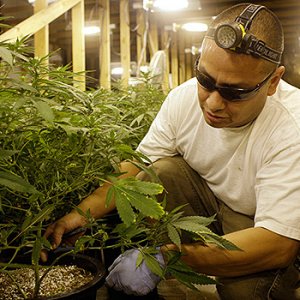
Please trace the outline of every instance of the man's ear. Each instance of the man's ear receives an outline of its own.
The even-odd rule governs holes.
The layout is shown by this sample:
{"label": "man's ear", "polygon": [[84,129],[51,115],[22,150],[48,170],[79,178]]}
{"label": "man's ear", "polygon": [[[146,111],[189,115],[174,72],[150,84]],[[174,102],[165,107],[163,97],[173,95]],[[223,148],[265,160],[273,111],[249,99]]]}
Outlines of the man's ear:
{"label": "man's ear", "polygon": [[282,77],[285,71],[285,67],[283,66],[281,66],[277,68],[273,76],[272,77],[268,90],[268,96],[272,96],[275,93],[280,80]]}

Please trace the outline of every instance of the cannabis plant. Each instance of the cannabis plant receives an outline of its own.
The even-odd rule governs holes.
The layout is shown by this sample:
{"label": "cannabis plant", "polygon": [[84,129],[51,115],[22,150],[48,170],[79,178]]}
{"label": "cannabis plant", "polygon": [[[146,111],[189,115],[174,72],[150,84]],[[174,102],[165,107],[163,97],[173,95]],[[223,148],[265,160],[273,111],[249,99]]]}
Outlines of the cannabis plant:
{"label": "cannabis plant", "polygon": [[20,267],[14,260],[20,254],[31,253],[32,267],[35,271],[36,285],[33,295],[23,295],[30,298],[38,295],[40,283],[39,272],[39,254],[42,249],[51,250],[50,242],[43,238],[43,232],[47,226],[73,208],[84,198],[105,182],[112,183],[107,198],[107,206],[114,197],[121,224],[111,227],[103,220],[95,220],[86,212],[78,211],[86,217],[88,232],[77,241],[72,252],[95,248],[106,249],[118,247],[123,251],[132,247],[140,249],[141,256],[138,260],[137,265],[144,259],[152,271],[162,277],[169,273],[191,287],[196,283],[211,283],[211,279],[194,272],[180,261],[180,252],[170,253],[167,268],[162,269],[153,257],[158,247],[169,242],[176,244],[180,250],[182,231],[190,232],[196,240],[200,240],[205,243],[214,243],[222,247],[234,249],[233,245],[214,234],[206,227],[213,219],[200,217],[184,217],[179,208],[172,212],[166,213],[164,203],[157,202],[156,195],[163,193],[163,187],[157,182],[142,182],[133,178],[117,179],[119,161],[128,159],[155,178],[154,174],[144,165],[147,158],[133,151],[147,131],[165,96],[160,90],[147,83],[139,86],[125,89],[119,86],[111,90],[98,89],[85,91],[78,90],[73,84],[74,73],[69,70],[69,66],[54,67],[45,65],[46,58],[38,59],[34,57],[24,38],[13,43],[1,42],[0,47],[0,206],[0,271],[9,273],[12,267]]}

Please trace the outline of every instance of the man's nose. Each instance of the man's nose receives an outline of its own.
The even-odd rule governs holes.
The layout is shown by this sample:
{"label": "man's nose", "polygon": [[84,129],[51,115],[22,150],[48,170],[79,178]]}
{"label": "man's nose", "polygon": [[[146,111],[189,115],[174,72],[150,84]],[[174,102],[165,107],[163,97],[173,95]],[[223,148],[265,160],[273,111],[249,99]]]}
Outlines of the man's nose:
{"label": "man's nose", "polygon": [[226,101],[219,93],[218,91],[215,91],[211,92],[206,100],[207,107],[208,107],[211,112],[219,111],[220,110],[224,109],[226,105],[225,101]]}

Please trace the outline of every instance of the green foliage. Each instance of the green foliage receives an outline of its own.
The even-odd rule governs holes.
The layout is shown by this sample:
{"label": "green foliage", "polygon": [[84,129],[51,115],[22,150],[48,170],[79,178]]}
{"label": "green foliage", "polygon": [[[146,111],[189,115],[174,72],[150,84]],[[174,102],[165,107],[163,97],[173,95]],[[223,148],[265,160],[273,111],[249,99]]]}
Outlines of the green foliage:
{"label": "green foliage", "polygon": [[[182,232],[188,232],[195,240],[205,244],[212,243],[225,249],[236,250],[235,246],[212,232],[206,226],[212,222],[214,218],[194,217],[182,217],[181,206],[168,213],[164,210],[165,200],[160,204],[155,197],[163,193],[163,189],[153,171],[145,163],[148,159],[134,150],[147,131],[165,96],[162,91],[147,83],[126,89],[117,86],[112,90],[97,89],[84,92],[75,88],[73,82],[74,73],[69,70],[69,66],[57,67],[44,65],[46,58],[38,59],[34,58],[24,39],[11,44],[0,41],[0,222],[0,272],[9,272],[10,267],[21,267],[13,261],[18,254],[30,251],[36,280],[35,295],[37,297],[41,279],[38,275],[39,265],[39,257],[41,249],[51,249],[50,242],[43,238],[43,231],[49,224],[69,211],[104,182],[111,182],[111,187],[107,195],[106,206],[114,200],[121,222],[111,227],[107,224],[106,219],[94,220],[89,211],[85,212],[76,210],[86,218],[88,233],[77,240],[73,252],[96,248],[120,248],[124,251],[129,248],[136,247],[141,251],[137,261],[137,267],[144,261],[153,272],[161,277],[170,274],[193,289],[195,284],[205,284],[212,283],[211,279],[193,271],[180,260],[181,252],[169,252],[167,267],[163,269],[155,259],[158,247],[168,243],[173,243],[181,250]],[[133,178],[117,179],[119,173],[118,162],[128,160],[149,174],[154,182],[142,182]]]}
{"label": "green foliage", "polygon": [[[0,42],[0,187],[0,270],[4,271],[11,266],[16,256],[31,250],[33,263],[37,276],[39,253],[42,248],[50,249],[51,245],[42,236],[44,230],[49,224],[69,211],[94,190],[114,172],[118,172],[118,163],[123,160],[135,158],[135,163],[143,165],[143,157],[139,157],[133,150],[138,144],[148,129],[165,96],[162,92],[147,83],[143,86],[114,90],[95,89],[84,92],[74,87],[73,82],[74,73],[69,70],[69,66],[57,67],[45,65],[46,57],[40,59],[34,58],[25,38],[14,43]],[[147,216],[147,207],[141,202],[144,197],[149,203],[151,216],[158,217],[163,211],[154,199],[154,195],[159,191],[156,185],[151,194],[148,184],[140,186],[140,199],[134,199],[136,182],[118,183],[115,188],[127,202],[137,216],[140,211]],[[94,243],[92,239],[79,240],[75,250],[81,250]],[[96,232],[100,235],[102,224]],[[107,237],[107,233],[103,231],[102,238]],[[92,218],[86,214],[87,219],[92,222]],[[118,204],[118,209],[124,214]]]}

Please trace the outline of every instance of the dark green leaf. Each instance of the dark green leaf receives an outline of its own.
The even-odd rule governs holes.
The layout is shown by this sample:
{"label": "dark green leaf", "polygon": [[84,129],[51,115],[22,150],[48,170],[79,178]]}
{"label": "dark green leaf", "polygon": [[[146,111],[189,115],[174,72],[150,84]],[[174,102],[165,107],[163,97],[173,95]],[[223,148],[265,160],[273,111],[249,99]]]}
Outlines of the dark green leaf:
{"label": "dark green leaf", "polygon": [[114,190],[111,186],[108,190],[107,195],[106,193],[106,197],[105,206],[108,207],[109,207],[109,206],[111,203],[113,199],[114,195]]}
{"label": "dark green leaf", "polygon": [[182,271],[178,271],[175,269],[171,268],[167,270],[169,271],[169,273],[173,276],[179,281],[193,289],[197,289],[196,288],[194,285],[194,284],[205,285],[211,284],[215,284],[216,282],[213,278],[209,277],[206,275],[201,274],[191,271],[184,272]]}
{"label": "dark green leaf", "polygon": [[53,122],[54,118],[54,114],[51,108],[46,102],[42,101],[37,101],[39,102],[35,102],[35,105],[41,115],[45,120],[49,122]]}
{"label": "dark green leaf", "polygon": [[147,266],[151,271],[153,273],[162,278],[164,275],[163,270],[159,263],[156,259],[156,258],[151,255],[147,254],[145,254],[144,257],[145,262]]}
{"label": "dark green leaf", "polygon": [[145,216],[150,217],[155,219],[159,219],[164,213],[164,211],[161,205],[155,200],[146,196],[133,191],[125,191],[127,197],[132,206],[136,208],[138,210]]}
{"label": "dark green leaf", "polygon": [[181,219],[177,220],[178,221],[173,222],[173,226],[177,228],[183,229],[183,230],[196,233],[209,233],[212,231],[203,225],[196,223],[192,221],[185,220],[181,221]]}
{"label": "dark green leaf", "polygon": [[178,248],[181,249],[181,241],[180,236],[177,230],[173,225],[169,224],[167,225],[168,235],[168,236],[172,242],[176,245],[177,245]]}
{"label": "dark green leaf", "polygon": [[4,47],[1,47],[0,45],[0,57],[10,65],[12,66],[13,64],[13,59],[12,52]]}
{"label": "dark green leaf", "polygon": [[126,226],[130,226],[134,221],[135,223],[135,215],[129,201],[128,201],[127,197],[123,194],[116,190],[114,190],[115,200],[117,210],[120,217],[123,222]]}
{"label": "dark green leaf", "polygon": [[129,177],[131,178],[120,179],[117,184],[118,186],[122,186],[127,189],[130,190],[134,191],[141,194],[148,195],[157,195],[162,193],[163,191],[163,186],[159,184],[151,182],[142,181],[135,179],[137,178]]}
{"label": "dark green leaf", "polygon": [[235,245],[229,241],[218,235],[213,233],[208,233],[210,234],[202,234],[202,235],[204,238],[206,243],[212,243],[222,248],[229,250],[242,250]]}
{"label": "dark green leaf", "polygon": [[180,222],[190,222],[205,226],[206,226],[210,225],[214,220],[215,222],[215,216],[208,217],[198,216],[185,216],[180,219]]}
{"label": "dark green leaf", "polygon": [[35,187],[30,184],[22,178],[14,174],[8,172],[2,171],[0,171],[0,185],[3,185],[15,191],[26,193],[39,193],[35,188]]}
{"label": "dark green leaf", "polygon": [[8,158],[17,153],[19,152],[15,150],[8,150],[0,149],[0,160],[2,160]]}
{"label": "dark green leaf", "polygon": [[32,255],[31,260],[32,258],[32,263],[33,265],[37,265],[39,264],[41,249],[42,251],[42,243],[41,238],[37,237],[34,243],[32,251]]}

